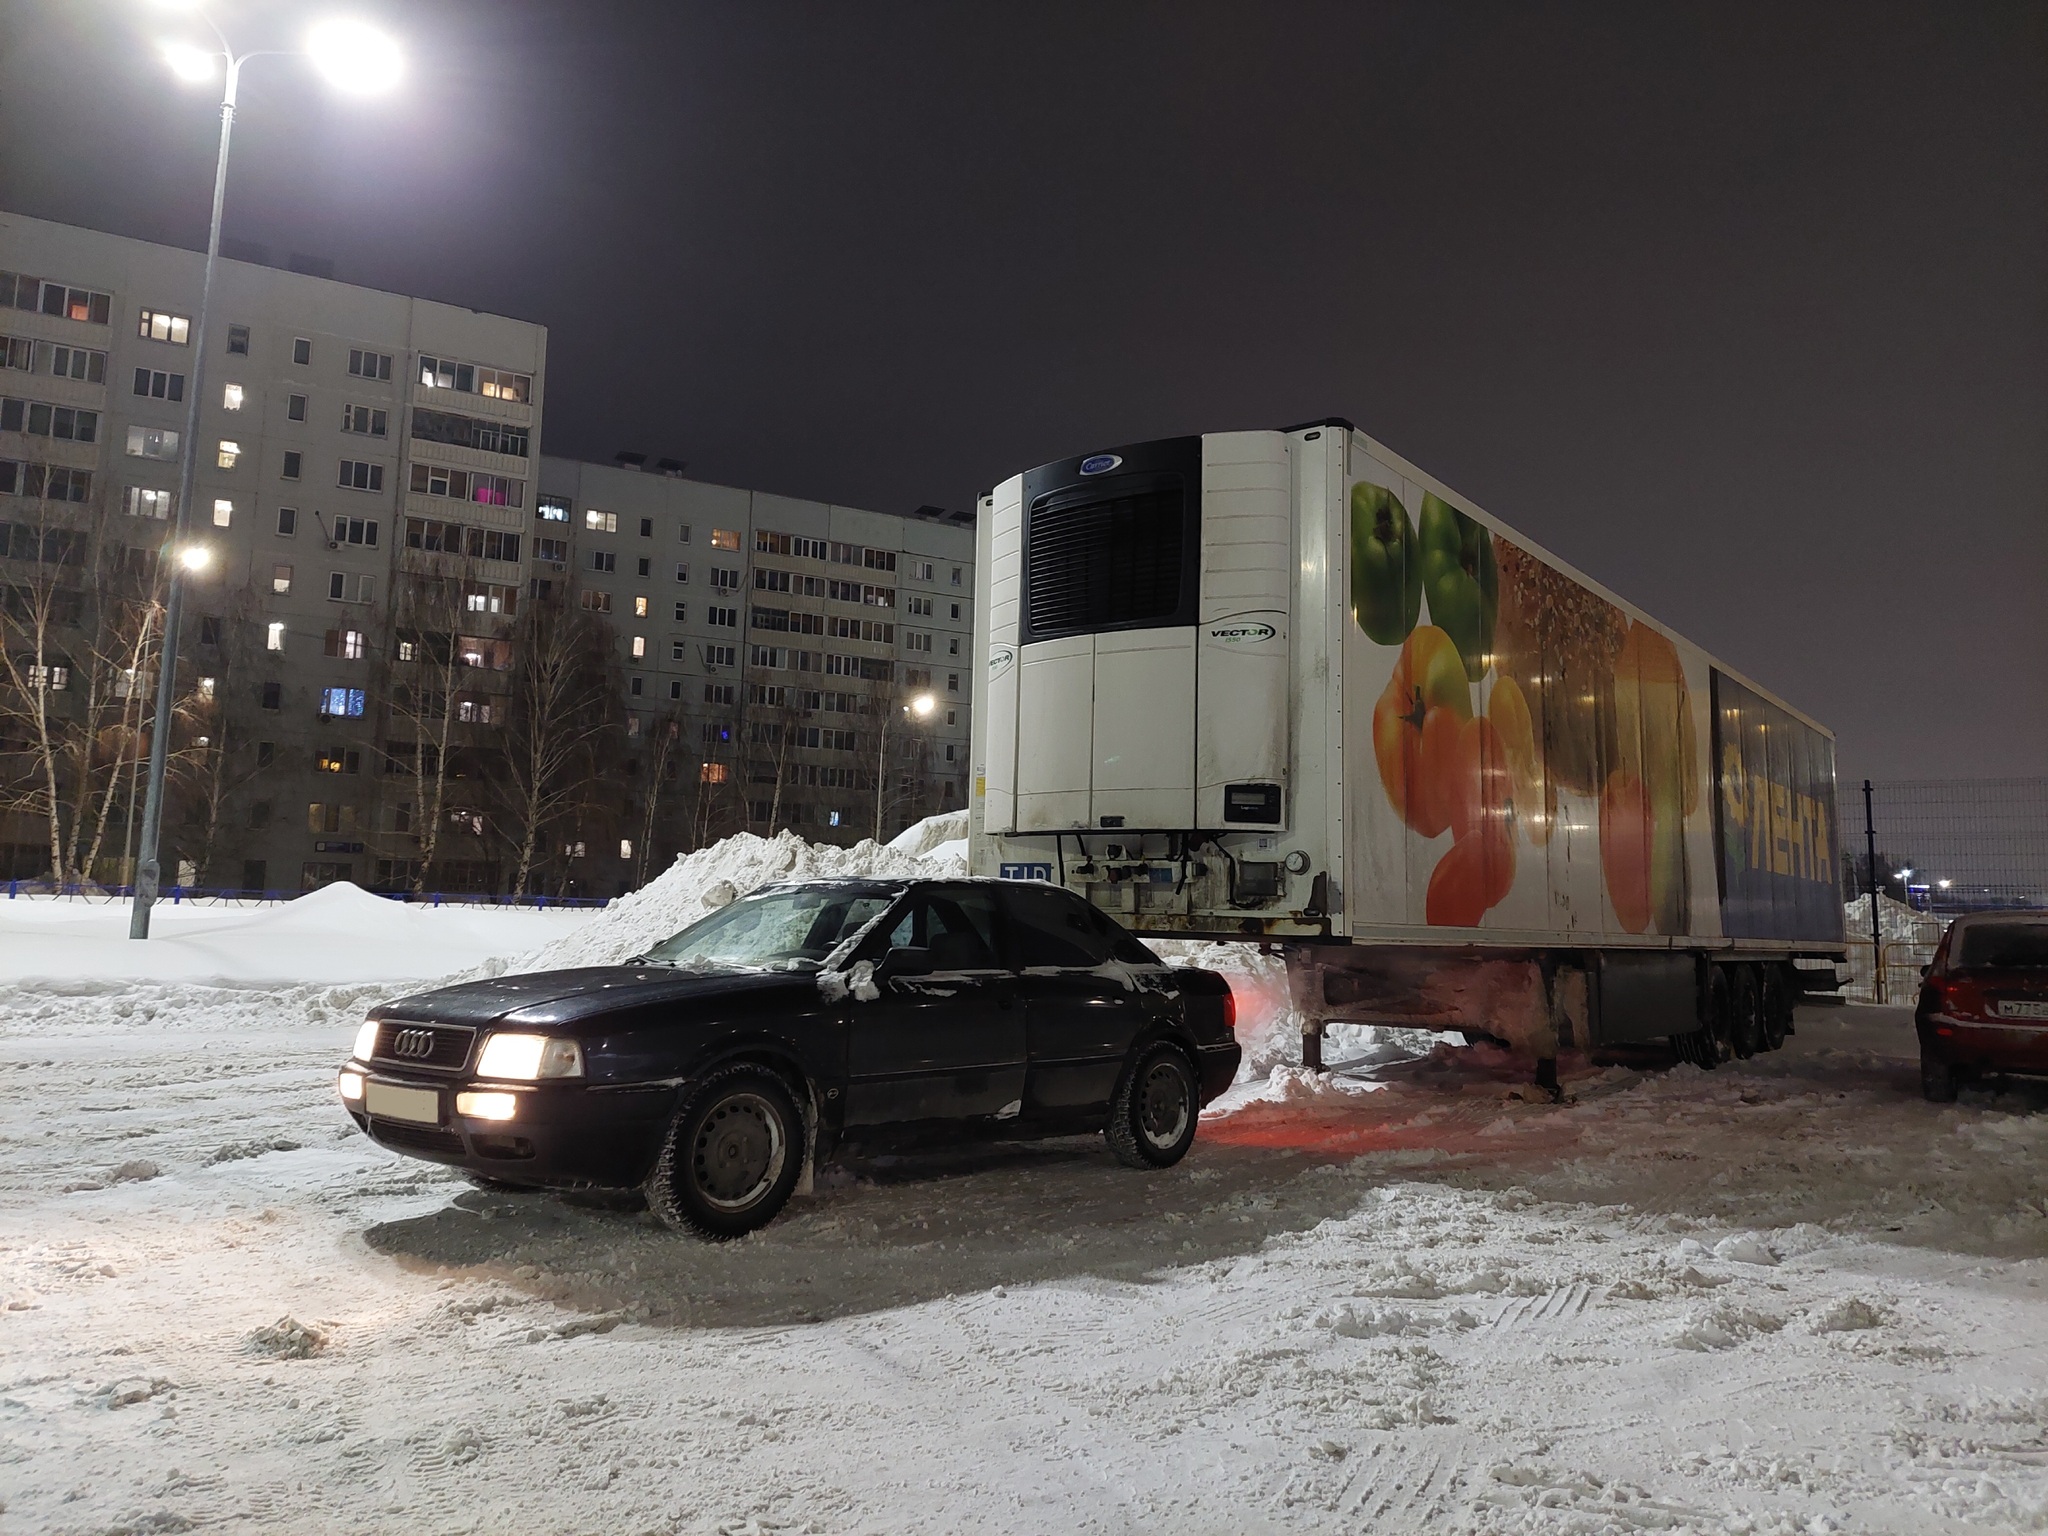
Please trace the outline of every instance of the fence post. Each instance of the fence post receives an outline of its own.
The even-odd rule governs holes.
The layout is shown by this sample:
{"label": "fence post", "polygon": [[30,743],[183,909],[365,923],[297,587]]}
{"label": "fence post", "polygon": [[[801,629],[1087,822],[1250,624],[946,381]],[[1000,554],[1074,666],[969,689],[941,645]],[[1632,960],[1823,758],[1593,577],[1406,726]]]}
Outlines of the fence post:
{"label": "fence post", "polygon": [[1876,863],[1876,849],[1874,819],[1874,786],[1867,778],[1863,784],[1866,813],[1867,867],[1870,902],[1870,917],[1873,948],[1873,1001],[1880,1004],[1885,1001],[1885,985],[1882,962],[1882,946],[1879,901],[1880,886]]}

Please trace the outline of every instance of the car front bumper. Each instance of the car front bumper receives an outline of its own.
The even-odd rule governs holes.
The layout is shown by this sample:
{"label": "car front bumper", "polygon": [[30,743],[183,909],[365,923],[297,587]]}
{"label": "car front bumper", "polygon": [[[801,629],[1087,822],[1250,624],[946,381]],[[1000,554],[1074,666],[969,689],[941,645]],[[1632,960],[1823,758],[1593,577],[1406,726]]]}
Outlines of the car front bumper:
{"label": "car front bumper", "polygon": [[[517,1084],[427,1078],[352,1065],[342,1068],[336,1083],[353,1076],[362,1082],[360,1098],[341,1091],[342,1102],[361,1131],[390,1150],[512,1182],[559,1188],[630,1188],[642,1183],[653,1166],[676,1102],[676,1088],[666,1085],[611,1086],[571,1080]],[[516,1103],[510,1119],[490,1119],[458,1113],[457,1098],[461,1093],[510,1094]]]}
{"label": "car front bumper", "polygon": [[1958,1020],[1942,1014],[1925,1014],[1915,1021],[1922,1053],[1954,1066],[2031,1075],[2048,1075],[2048,1022]]}

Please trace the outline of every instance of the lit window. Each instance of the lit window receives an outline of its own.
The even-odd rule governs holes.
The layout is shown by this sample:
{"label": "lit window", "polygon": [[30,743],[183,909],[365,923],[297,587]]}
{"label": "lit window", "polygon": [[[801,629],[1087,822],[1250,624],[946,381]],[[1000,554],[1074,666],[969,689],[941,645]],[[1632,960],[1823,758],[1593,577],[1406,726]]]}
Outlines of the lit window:
{"label": "lit window", "polygon": [[273,592],[278,595],[287,595],[291,592],[293,568],[291,564],[284,563],[274,564],[273,583]]}
{"label": "lit window", "polygon": [[238,411],[244,406],[244,389],[240,383],[228,383],[224,385],[223,398],[223,410]]}
{"label": "lit window", "polygon": [[222,469],[234,469],[242,452],[239,443],[231,440],[221,440],[217,447],[217,466]]}
{"label": "lit window", "polygon": [[216,499],[213,504],[213,522],[215,526],[226,527],[231,525],[233,512],[233,502],[228,499]]}
{"label": "lit window", "polygon": [[616,533],[618,520],[616,513],[586,508],[585,525],[588,530],[607,533]]}
{"label": "lit window", "polygon": [[397,659],[402,662],[411,662],[417,659],[417,644],[410,640],[400,640],[397,646]]}
{"label": "lit window", "polygon": [[326,717],[362,717],[365,705],[365,693],[361,688],[329,687],[320,691],[320,714]]}
{"label": "lit window", "polygon": [[216,678],[210,676],[202,676],[197,679],[197,695],[202,699],[211,700],[215,695]]}
{"label": "lit window", "polygon": [[127,515],[163,519],[168,517],[173,502],[173,493],[169,491],[138,487],[128,487],[125,492],[124,502]]}
{"label": "lit window", "polygon": [[552,496],[541,496],[536,501],[537,516],[540,520],[565,523],[570,521],[570,504],[566,499]]}
{"label": "lit window", "polygon": [[631,859],[633,855],[633,845],[631,839],[621,838],[619,846],[619,855],[621,859]]}
{"label": "lit window", "polygon": [[189,341],[189,318],[160,311],[145,309],[140,312],[139,335],[143,338],[183,345]]}
{"label": "lit window", "polygon": [[735,530],[714,529],[711,538],[712,548],[737,551],[740,547],[740,536]]}
{"label": "lit window", "polygon": [[634,598],[634,612],[636,617],[646,617],[649,612],[649,599],[643,596]]}
{"label": "lit window", "polygon": [[126,454],[131,456],[163,461],[176,461],[179,455],[180,434],[174,430],[129,426],[126,435]]}
{"label": "lit window", "polygon": [[[282,652],[285,647],[286,625],[280,621],[273,621],[267,624],[266,633],[266,649],[271,652]],[[288,590],[289,583],[287,578],[284,590]]]}
{"label": "lit window", "polygon": [[646,640],[644,636],[633,636],[631,643],[631,655],[637,659],[644,658],[646,654]]}
{"label": "lit window", "polygon": [[363,659],[365,645],[365,638],[362,632],[351,630],[344,630],[341,637],[340,654],[343,659]]}

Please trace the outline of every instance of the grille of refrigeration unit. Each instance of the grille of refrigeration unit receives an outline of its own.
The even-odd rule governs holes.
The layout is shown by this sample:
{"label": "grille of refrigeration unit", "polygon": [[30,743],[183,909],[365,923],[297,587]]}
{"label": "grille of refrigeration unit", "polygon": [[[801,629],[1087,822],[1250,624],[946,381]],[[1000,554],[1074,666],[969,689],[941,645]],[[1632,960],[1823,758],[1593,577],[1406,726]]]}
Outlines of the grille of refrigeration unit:
{"label": "grille of refrigeration unit", "polygon": [[1187,530],[1186,495],[1179,476],[1169,476],[1112,496],[1073,492],[1042,495],[1029,509],[1026,533],[1026,607],[1024,639],[1029,642],[1080,634],[1192,621],[1183,617]]}

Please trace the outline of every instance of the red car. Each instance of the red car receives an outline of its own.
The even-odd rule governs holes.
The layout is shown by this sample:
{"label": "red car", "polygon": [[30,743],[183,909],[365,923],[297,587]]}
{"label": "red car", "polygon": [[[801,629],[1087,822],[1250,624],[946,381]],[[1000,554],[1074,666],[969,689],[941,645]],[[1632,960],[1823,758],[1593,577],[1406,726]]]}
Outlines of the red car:
{"label": "red car", "polygon": [[1966,915],[1952,922],[1925,973],[1916,1013],[1925,1098],[1937,1102],[1954,1101],[1959,1083],[1982,1074],[2010,1073],[2048,1076],[2048,913],[2007,912]]}

